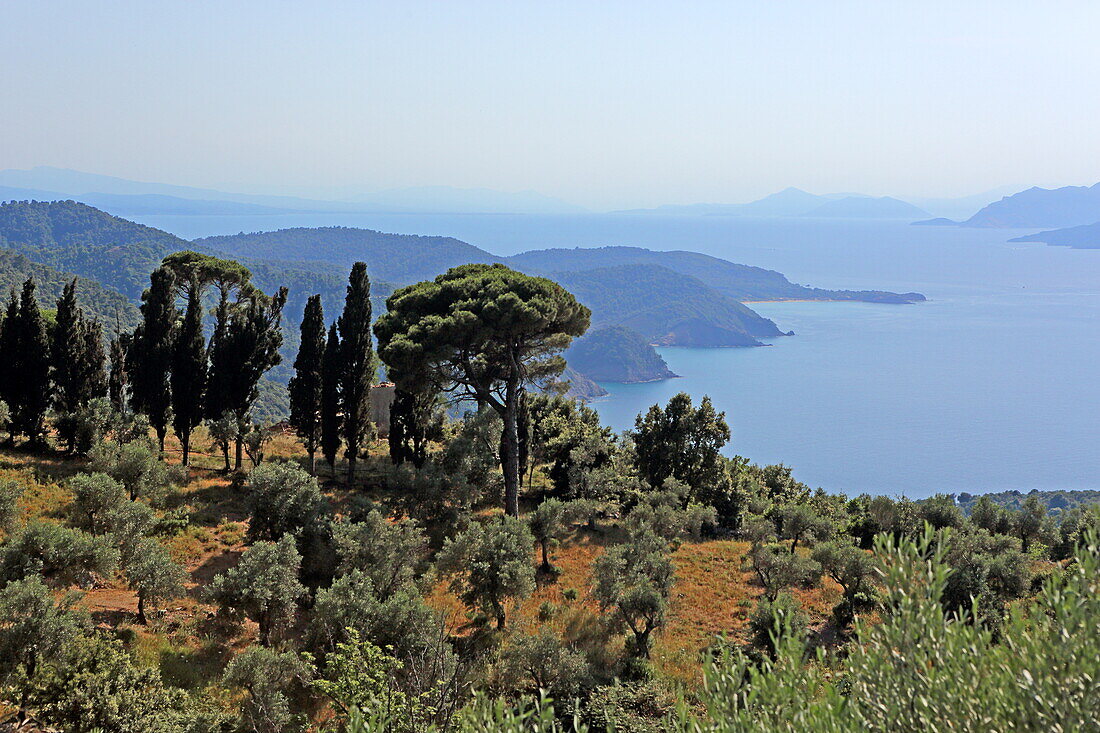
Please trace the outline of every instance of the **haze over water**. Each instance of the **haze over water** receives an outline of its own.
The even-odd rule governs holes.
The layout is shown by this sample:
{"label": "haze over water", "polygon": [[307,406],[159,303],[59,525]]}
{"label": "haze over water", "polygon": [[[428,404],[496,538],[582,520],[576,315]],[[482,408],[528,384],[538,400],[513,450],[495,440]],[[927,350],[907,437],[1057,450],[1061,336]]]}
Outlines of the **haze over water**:
{"label": "haze over water", "polygon": [[880,289],[923,292],[931,302],[908,306],[849,303],[759,303],[751,306],[797,336],[776,339],[768,349],[662,349],[662,354],[681,379],[638,385],[604,385],[612,394],[594,405],[617,431],[632,426],[634,415],[680,391],[711,398],[726,413],[734,435],[729,451],[762,463],[782,462],[792,466],[798,479],[830,490],[926,496],[936,492],[1100,488],[1100,382],[1093,373],[1100,362],[1100,252],[1006,242],[1021,231],[910,226],[902,222],[632,215],[542,216],[293,214],[276,216],[142,217],[138,220],[188,237],[300,226],[347,225],[404,233],[451,235],[501,255],[534,248],[615,245],[691,250],[780,271],[796,282],[827,288]]}

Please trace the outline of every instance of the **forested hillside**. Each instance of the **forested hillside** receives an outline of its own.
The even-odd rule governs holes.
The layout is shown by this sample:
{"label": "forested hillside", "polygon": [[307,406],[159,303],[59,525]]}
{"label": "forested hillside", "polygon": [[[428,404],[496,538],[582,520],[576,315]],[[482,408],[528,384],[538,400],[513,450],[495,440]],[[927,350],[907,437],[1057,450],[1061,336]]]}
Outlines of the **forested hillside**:
{"label": "forested hillside", "polygon": [[27,278],[33,278],[38,288],[38,298],[50,308],[61,295],[66,284],[77,278],[77,302],[89,316],[101,322],[109,332],[117,325],[126,330],[131,330],[136,324],[139,316],[137,307],[120,293],[94,280],[59,271],[49,266],[35,262],[10,249],[0,249],[0,296],[6,301],[10,292],[19,292]]}
{"label": "forested hillside", "polygon": [[626,383],[656,381],[677,376],[668,367],[664,360],[640,334],[620,326],[612,326],[593,329],[576,341],[565,354],[569,364],[575,369],[595,380]]}
{"label": "forested hillside", "polygon": [[286,260],[313,260],[334,263],[345,271],[354,261],[366,261],[369,265],[373,276],[381,280],[404,284],[433,277],[459,264],[498,262],[502,259],[455,238],[390,234],[372,230],[343,227],[319,228],[297,228],[268,232],[209,237],[197,240],[195,244],[230,254],[235,257]]}
{"label": "forested hillside", "polygon": [[635,331],[651,342],[681,346],[753,346],[761,344],[757,339],[777,337],[783,334],[774,324],[737,301],[706,286],[698,280],[657,265],[622,265],[581,271],[555,273],[554,277],[593,310],[593,325],[620,325]]}

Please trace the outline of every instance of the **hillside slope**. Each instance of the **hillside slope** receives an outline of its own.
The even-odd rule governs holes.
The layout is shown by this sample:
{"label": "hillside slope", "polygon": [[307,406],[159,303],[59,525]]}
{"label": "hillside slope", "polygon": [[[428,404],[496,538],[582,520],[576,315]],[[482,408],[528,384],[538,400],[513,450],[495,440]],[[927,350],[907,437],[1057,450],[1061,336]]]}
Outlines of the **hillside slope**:
{"label": "hillside slope", "polygon": [[616,325],[628,328],[642,335],[647,341],[664,345],[716,347],[761,345],[758,339],[783,335],[775,324],[733,299],[708,287],[697,279],[657,265],[622,265],[574,272],[556,272],[552,276],[592,310],[592,327]]}
{"label": "hillside slope", "polygon": [[664,360],[648,342],[639,333],[620,326],[611,326],[592,330],[579,339],[566,351],[565,356],[570,366],[594,380],[624,383],[633,383],[655,381],[676,377]]}
{"label": "hillside slope", "polygon": [[344,227],[297,228],[274,231],[202,238],[194,243],[239,257],[285,260],[316,260],[335,264],[347,270],[356,261],[367,261],[372,277],[404,284],[432,278],[454,266],[470,263],[494,263],[502,259],[477,247],[453,238],[392,234],[373,230]]}
{"label": "hillside slope", "polygon": [[1080,249],[1100,249],[1100,222],[1096,223],[1043,231],[1014,238],[1008,241],[1015,242],[1040,242],[1055,246],[1063,246]]}
{"label": "hillside slope", "polygon": [[548,273],[640,264],[658,265],[678,273],[692,277],[726,296],[740,301],[761,300],[850,300],[886,303],[907,303],[923,301],[925,297],[918,293],[893,293],[885,291],[844,291],[805,287],[792,283],[781,273],[763,268],[734,263],[717,257],[688,251],[656,251],[636,247],[609,246],[597,248],[551,249],[529,251],[504,259],[509,266],[528,272]]}
{"label": "hillside slope", "polygon": [[106,333],[112,334],[116,325],[127,331],[136,327],[140,317],[138,308],[118,292],[94,280],[59,271],[53,267],[35,262],[10,249],[0,249],[0,296],[6,304],[10,291],[18,292],[27,279],[33,277],[36,285],[36,297],[40,307],[53,309],[66,284],[77,276],[77,301],[86,314],[100,321]]}

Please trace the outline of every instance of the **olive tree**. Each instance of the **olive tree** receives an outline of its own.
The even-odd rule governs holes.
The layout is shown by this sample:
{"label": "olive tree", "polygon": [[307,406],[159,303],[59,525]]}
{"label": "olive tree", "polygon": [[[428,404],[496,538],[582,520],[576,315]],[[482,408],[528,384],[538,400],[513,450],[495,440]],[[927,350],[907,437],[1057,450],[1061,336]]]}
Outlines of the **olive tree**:
{"label": "olive tree", "polygon": [[650,637],[653,631],[663,625],[674,575],[667,542],[651,531],[644,530],[632,535],[627,542],[610,547],[594,564],[594,596],[604,611],[612,610],[616,618],[634,634],[629,650],[635,656],[648,658],[650,651]]}
{"label": "olive tree", "polygon": [[531,594],[535,586],[535,573],[530,557],[534,540],[526,523],[508,515],[484,523],[474,523],[464,532],[447,540],[439,555],[438,565],[441,570],[454,576],[451,586],[468,606],[478,608],[490,614],[495,619],[496,629],[504,629],[506,621],[505,603],[511,598],[522,598]]}
{"label": "olive tree", "polygon": [[214,578],[206,590],[209,598],[230,613],[244,615],[258,622],[261,645],[268,646],[272,633],[288,626],[293,620],[298,600],[304,595],[305,589],[298,580],[301,558],[290,535],[285,535],[277,542],[259,542],[246,549],[236,566]]}

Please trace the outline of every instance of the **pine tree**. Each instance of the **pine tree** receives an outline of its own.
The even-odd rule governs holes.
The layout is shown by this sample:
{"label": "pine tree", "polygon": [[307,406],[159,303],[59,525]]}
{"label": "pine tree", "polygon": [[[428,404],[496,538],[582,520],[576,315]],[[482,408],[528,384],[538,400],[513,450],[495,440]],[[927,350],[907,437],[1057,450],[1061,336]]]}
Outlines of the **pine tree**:
{"label": "pine tree", "polygon": [[235,443],[235,469],[240,470],[243,463],[243,436],[251,426],[251,409],[257,398],[259,381],[268,370],[280,363],[279,349],[282,344],[281,316],[287,295],[286,289],[282,287],[274,297],[269,297],[258,291],[251,291],[241,297],[229,311],[224,321],[224,333],[215,334],[210,356],[212,393],[207,402],[208,410],[219,403],[222,410],[231,411],[237,423],[237,433]]}
{"label": "pine tree", "polygon": [[181,445],[183,466],[189,465],[190,440],[192,432],[202,420],[207,374],[207,353],[203,331],[201,294],[196,289],[192,289],[183,321],[174,342],[171,379],[171,391],[173,411],[173,427]]}
{"label": "pine tree", "polygon": [[316,474],[316,452],[320,441],[321,433],[322,374],[325,349],[325,331],[323,310],[320,295],[313,295],[307,301],[300,330],[301,342],[294,365],[295,373],[288,386],[290,401],[290,423],[304,442],[309,458],[311,476]]}
{"label": "pine tree", "polygon": [[129,361],[133,405],[137,411],[145,414],[156,432],[160,449],[163,453],[171,405],[171,394],[169,376],[172,359],[172,342],[178,311],[175,305],[174,275],[162,266],[151,274],[151,287],[143,293],[142,322],[135,331]]}
{"label": "pine tree", "polygon": [[365,263],[356,261],[351,271],[343,312],[338,321],[341,346],[341,404],[343,416],[343,435],[348,466],[348,484],[354,484],[356,462],[372,430],[370,392],[375,377],[377,366],[373,348],[371,325],[372,308],[370,298],[370,283]]}
{"label": "pine tree", "polygon": [[337,326],[334,322],[330,327],[323,358],[322,369],[321,430],[321,446],[323,455],[335,474],[335,462],[341,441],[340,434],[342,425],[340,407],[341,347]]}
{"label": "pine tree", "polygon": [[35,298],[35,284],[32,277],[25,282],[14,318],[8,317],[4,330],[11,329],[11,352],[5,356],[10,360],[10,375],[12,399],[9,403],[12,413],[12,432],[25,434],[33,444],[40,445],[44,439],[44,417],[50,403],[49,354],[49,342],[44,321]]}

